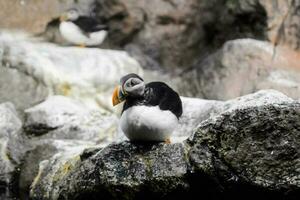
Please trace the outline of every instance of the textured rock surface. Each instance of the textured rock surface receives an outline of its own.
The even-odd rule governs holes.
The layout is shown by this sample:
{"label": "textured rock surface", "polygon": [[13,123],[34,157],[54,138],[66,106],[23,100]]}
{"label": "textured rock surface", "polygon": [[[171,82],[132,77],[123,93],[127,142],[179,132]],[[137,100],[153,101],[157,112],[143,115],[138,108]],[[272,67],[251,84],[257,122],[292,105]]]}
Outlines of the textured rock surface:
{"label": "textured rock surface", "polygon": [[[278,47],[275,54],[273,45],[267,42],[260,41],[249,39],[241,39],[227,42],[220,50],[203,61],[195,65],[196,66],[183,74],[183,78],[178,81],[179,90],[182,95],[189,96],[198,96],[210,99],[226,100],[254,92],[263,89],[276,89],[293,98],[298,99],[300,96],[300,68],[297,55],[287,49]],[[186,90],[187,87],[191,90]]]}
{"label": "textured rock surface", "polygon": [[[30,138],[27,142],[31,146],[27,150],[20,167],[19,184],[21,198],[27,198],[30,185],[34,184],[34,177],[40,176],[39,167],[41,168],[48,163],[48,167],[55,172],[59,171],[64,174],[68,169],[68,163],[71,158],[76,158],[84,149],[96,146],[99,147],[105,146],[116,139],[117,117],[110,112],[92,109],[88,107],[79,101],[62,96],[52,96],[45,101],[29,109],[25,110],[25,120],[23,128],[25,134]],[[52,176],[47,173],[47,182],[51,183],[56,181],[59,176]]]}
{"label": "textured rock surface", "polygon": [[219,101],[207,100],[200,99],[194,98],[181,97],[182,102],[183,106],[183,113],[179,121],[179,125],[173,134],[171,140],[175,142],[176,141],[183,141],[183,140],[188,138],[195,130],[198,125],[203,121],[211,117],[220,113],[224,108],[224,102]]}
{"label": "textured rock surface", "polygon": [[[0,69],[0,102],[12,101],[18,110],[22,110],[27,107],[43,100],[48,94],[47,87],[42,84],[38,83],[35,79],[16,69],[11,69],[1,64]],[[22,96],[22,98],[18,97]]]}
{"label": "textured rock surface", "polygon": [[[43,192],[43,196],[40,197],[40,199],[47,199],[47,197],[55,195],[58,191],[57,185],[55,184],[59,183],[61,178],[65,176],[74,166],[76,162],[80,159],[79,155],[83,152],[84,149],[92,147],[93,143],[77,141],[57,141],[53,140],[51,141],[47,141],[48,144],[42,144],[33,151],[28,154],[29,157],[25,160],[28,162],[32,161],[36,159],[40,161],[32,166],[34,167],[29,168],[30,165],[24,165],[21,175],[20,184],[23,188],[25,196],[26,198],[26,191],[28,194],[29,187],[35,187],[41,176],[44,179],[38,184],[42,184],[45,186],[45,190],[39,192]],[[45,146],[49,151],[45,155],[37,154],[35,152],[41,150]],[[53,190],[52,194],[48,191]],[[32,174],[33,170],[35,172]],[[35,196],[36,194],[31,195]]]}
{"label": "textured rock surface", "polygon": [[229,1],[200,1],[196,0],[184,1],[162,1],[158,0],[152,1],[117,0],[113,1],[107,0],[98,0],[95,8],[98,18],[106,20],[110,27],[110,33],[107,42],[114,47],[123,47],[127,45],[133,45],[142,51],[132,51],[133,54],[139,56],[141,52],[146,55],[147,60],[152,59],[156,63],[166,68],[179,67],[185,67],[189,66],[199,58],[199,55],[204,56],[221,46],[225,40],[243,37],[252,37],[261,39],[265,38],[266,20],[264,9],[253,5],[247,6],[253,9],[245,9],[242,7],[237,11],[237,9],[230,7]]}
{"label": "textured rock surface", "polygon": [[[185,160],[183,144],[175,144],[167,146],[163,145],[136,145],[125,142],[123,143],[111,145],[102,150],[96,149],[90,157],[85,158],[84,153],[77,161],[69,171],[62,176],[51,186],[52,182],[44,181],[45,177],[41,176],[31,191],[31,197],[34,199],[39,199],[42,197],[45,199],[83,199],[87,198],[92,199],[102,198],[109,199],[113,198],[116,199],[129,199],[147,197],[147,195],[155,195],[167,194],[180,188],[184,189],[186,183],[184,177],[187,171],[187,164]],[[60,172],[55,172],[51,166],[50,169],[45,168],[44,173],[51,176],[57,176]]]}
{"label": "textured rock surface", "polygon": [[129,51],[139,59],[143,57],[141,64],[147,67],[152,66],[175,67],[188,67],[196,61],[201,60],[220,47],[226,41],[239,38],[253,38],[261,40],[269,40],[273,44],[288,47],[295,50],[299,50],[299,15],[298,11],[300,4],[299,0],[289,0],[285,1],[277,0],[256,0],[234,1],[228,0],[210,1],[200,1],[196,0],[190,1],[137,1],[132,0],[128,1],[118,0],[113,1],[105,0],[98,0],[95,7],[96,13],[100,19],[104,19],[110,25],[111,29],[107,43],[113,43],[113,46],[130,46]]}
{"label": "textured rock surface", "polygon": [[268,35],[269,40],[278,45],[285,45],[295,50],[299,50],[300,46],[299,36],[298,34],[300,27],[299,21],[300,15],[298,11],[300,6],[300,0],[289,0],[285,1],[275,0],[259,0],[259,1],[266,11],[268,16],[268,24],[269,28]]}
{"label": "textured rock surface", "polygon": [[20,146],[21,138],[20,133],[22,126],[22,122],[18,117],[16,111],[14,107],[11,103],[4,103],[0,105],[0,147],[1,151],[0,158],[0,195],[1,199],[5,197],[10,197],[12,190],[14,190],[13,184],[14,180],[14,174],[16,170],[17,166],[20,162],[21,155],[23,154],[22,150],[22,146]]}
{"label": "textured rock surface", "polygon": [[[51,159],[58,159],[57,163],[53,161],[49,164],[52,170],[57,170],[74,156],[81,154],[84,150],[95,146],[99,148],[104,146],[116,139],[117,117],[113,114],[106,111],[91,109],[79,101],[62,96],[54,96],[48,98],[46,101],[26,110],[24,116],[24,125],[17,116],[14,106],[10,103],[0,104],[0,145],[1,149],[0,164],[0,195],[1,199],[8,199],[18,197],[24,199],[28,199],[30,185],[34,184],[34,178],[38,175],[39,169],[39,164],[42,168]],[[49,176],[49,182],[53,182],[58,177],[53,177]]]}
{"label": "textured rock surface", "polygon": [[[169,144],[134,144],[127,142],[112,144],[102,149],[98,148],[86,149],[78,158],[78,151],[67,161],[58,157],[51,158],[48,163],[40,167],[39,172],[31,191],[31,198],[36,199],[96,199],[100,197],[108,199],[143,199],[160,198],[167,199],[176,196],[208,195],[212,199],[227,198],[240,198],[245,195],[255,198],[263,197],[269,199],[295,199],[300,192],[299,164],[300,166],[299,141],[300,103],[289,98],[278,92],[270,90],[260,92],[229,101],[224,102],[221,114],[212,117],[201,123],[194,134],[185,143]],[[62,163],[68,163],[67,171]],[[60,163],[54,168],[51,163]],[[49,182],[49,177],[58,177]]]}
{"label": "textured rock surface", "polygon": [[[111,109],[111,94],[114,87],[119,81],[121,76],[130,72],[141,74],[142,71],[138,63],[125,52],[121,51],[94,49],[84,49],[73,47],[67,48],[59,47],[53,44],[37,42],[24,35],[2,32],[0,35],[0,67],[1,73],[0,77],[7,77],[1,80],[4,86],[0,85],[0,102],[9,100],[17,105],[21,110],[29,107],[35,104],[46,96],[55,94],[69,96],[83,101],[92,106],[107,109]],[[24,102],[19,98],[24,93]],[[10,80],[9,86],[4,82]],[[7,97],[6,93],[9,93]]]}
{"label": "textured rock surface", "polygon": [[[299,0],[247,0],[243,1],[221,0],[207,0],[203,1],[195,0],[185,1],[171,0],[163,1],[157,0],[153,1],[117,0],[76,0],[52,1],[48,0],[37,2],[13,0],[9,1],[0,0],[1,9],[0,22],[1,28],[21,29],[35,33],[42,32],[49,21],[46,37],[55,42],[63,43],[56,31],[54,18],[68,8],[75,7],[84,15],[95,15],[110,27],[110,34],[105,46],[117,48],[129,46],[128,50],[135,56],[142,57],[141,64],[147,67],[151,66],[178,67],[187,67],[220,47],[225,41],[240,38],[269,39],[273,44],[285,45],[295,50],[299,50],[299,38],[298,34],[299,26],[299,15],[297,11],[300,5]],[[15,16],[9,16],[13,9]]]}
{"label": "textured rock surface", "polygon": [[[200,125],[196,133],[187,141],[191,144],[190,155],[191,160],[196,171],[208,173],[213,173],[219,180],[226,189],[234,186],[246,190],[251,188],[259,194],[261,192],[269,197],[274,195],[274,198],[283,198],[285,192],[289,198],[295,197],[296,198],[300,191],[300,178],[299,167],[300,163],[299,146],[299,141],[300,133],[299,129],[300,115],[300,103],[275,93],[267,95],[261,92],[255,94],[246,96],[234,102],[235,107],[227,110],[219,116],[206,121]],[[238,187],[236,183],[243,184]],[[277,192],[279,196],[275,197]]]}
{"label": "textured rock surface", "polygon": [[[85,14],[94,15],[102,22],[108,24],[110,29],[108,37],[103,47],[116,48],[126,48],[133,56],[138,58],[143,67],[163,67],[168,69],[176,67],[188,67],[200,58],[198,56],[204,57],[218,48],[227,40],[244,37],[248,37],[260,39],[266,39],[267,35],[267,17],[265,8],[256,1],[248,1],[244,2],[223,0],[219,1],[200,1],[196,0],[184,1],[176,1],[172,0],[164,1],[159,0],[149,1],[143,0],[139,1],[131,0],[97,0],[93,1],[79,1],[72,6],[78,7],[81,12]],[[44,36],[50,40],[59,43],[64,43],[57,32],[57,24],[55,20],[50,21]],[[66,1],[65,6],[58,6],[62,10],[70,7],[72,1]]]}
{"label": "textured rock surface", "polygon": [[99,143],[103,144],[112,142],[115,138],[116,129],[118,120],[116,116],[106,111],[101,111],[94,109],[90,109],[80,102],[63,96],[52,96],[42,103],[26,110],[25,111],[25,118],[26,118],[24,126],[25,132],[30,135],[42,136],[38,138],[67,139],[74,139]]}

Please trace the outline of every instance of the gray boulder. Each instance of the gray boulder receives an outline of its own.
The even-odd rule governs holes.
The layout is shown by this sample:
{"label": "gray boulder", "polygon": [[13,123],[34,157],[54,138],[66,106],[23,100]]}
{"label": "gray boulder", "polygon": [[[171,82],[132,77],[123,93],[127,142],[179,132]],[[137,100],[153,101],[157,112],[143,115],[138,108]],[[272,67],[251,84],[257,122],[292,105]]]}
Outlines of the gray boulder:
{"label": "gray boulder", "polygon": [[[183,197],[187,198],[196,195],[208,196],[213,199],[226,198],[240,198],[245,195],[255,198],[292,199],[297,197],[300,193],[300,186],[299,167],[300,163],[299,148],[300,103],[291,99],[276,91],[263,91],[236,99],[224,103],[221,113],[213,116],[200,124],[192,136],[183,143],[167,144],[137,144],[126,142],[115,144],[102,148],[87,149],[78,156],[78,152],[72,155],[78,159],[60,160],[64,163],[73,163],[65,171],[63,163],[54,168],[50,163],[57,162],[58,157],[51,158],[49,162],[40,167],[40,171],[32,187],[31,194],[31,199],[96,199],[100,198],[111,199],[144,199],[159,198],[166,199],[178,197]],[[55,177],[54,181],[49,181],[48,176]]]}
{"label": "gray boulder", "polygon": [[288,46],[295,50],[299,50],[299,15],[297,11],[300,3],[296,1],[266,0],[222,1],[213,1],[209,0],[201,1],[196,0],[184,1],[156,1],[113,0],[46,0],[42,2],[5,2],[2,6],[3,16],[9,15],[14,10],[14,16],[4,20],[0,20],[0,27],[8,29],[21,29],[33,33],[43,32],[46,28],[44,36],[51,41],[59,43],[64,43],[57,30],[59,21],[57,17],[64,11],[70,8],[77,8],[81,14],[95,16],[109,25],[110,29],[109,37],[104,46],[127,49],[139,60],[143,66],[162,66],[168,68],[175,67],[188,67],[196,61],[205,57],[217,49],[226,41],[239,38],[252,38],[271,41],[272,44]]}
{"label": "gray boulder", "polygon": [[86,141],[104,144],[110,143],[116,139],[116,129],[118,121],[117,117],[113,114],[109,112],[89,108],[81,102],[64,96],[52,96],[45,101],[29,109],[25,110],[25,117],[24,130],[29,135],[39,136],[39,140],[44,139],[61,139],[66,140],[68,139]]}
{"label": "gray boulder", "polygon": [[183,113],[179,121],[179,125],[176,129],[172,135],[171,141],[176,142],[180,142],[188,138],[196,129],[199,124],[209,118],[220,113],[224,108],[224,102],[220,101],[209,100],[199,99],[195,98],[181,97],[183,109]]}
{"label": "gray boulder", "polygon": [[0,102],[10,101],[16,105],[17,109],[22,111],[40,102],[50,95],[61,95],[66,96],[83,101],[87,105],[94,108],[100,108],[106,110],[112,110],[111,99],[111,95],[115,85],[119,83],[119,78],[128,73],[136,73],[142,75],[143,72],[138,63],[125,52],[121,51],[107,50],[92,48],[85,49],[76,47],[72,47],[66,48],[57,46],[53,44],[42,42],[22,33],[4,32],[3,30],[0,34]]}
{"label": "gray boulder", "polygon": [[[219,115],[201,123],[196,132],[188,140],[188,144],[191,144],[190,155],[191,160],[196,171],[204,171],[214,173],[227,184],[240,182],[272,190],[280,190],[288,188],[293,188],[300,189],[299,168],[300,164],[299,145],[299,141],[300,133],[298,129],[300,114],[300,103],[275,92],[269,93],[259,92],[252,95],[248,95],[236,100],[230,102],[231,106]],[[203,149],[207,149],[207,160],[203,159]],[[213,160],[217,157],[217,161]]]}
{"label": "gray boulder", "polygon": [[261,89],[275,89],[295,99],[300,98],[300,72],[296,69],[299,68],[296,54],[286,49],[277,47],[276,52],[272,43],[250,39],[240,39],[226,42],[220,50],[210,56],[202,62],[198,63],[188,71],[182,75],[182,77],[174,81],[182,95],[187,96],[195,96],[209,99],[226,100],[255,92]]}
{"label": "gray boulder", "polygon": [[166,69],[174,69],[174,67],[184,68],[188,67],[198,60],[199,56],[204,57],[217,49],[227,40],[238,38],[249,37],[262,39],[266,39],[267,17],[264,8],[253,1],[245,3],[241,3],[238,1],[201,1],[196,0],[184,1],[165,1],[155,0],[151,1],[143,0],[138,1],[130,0],[97,0],[95,6],[96,17],[97,16],[107,22],[110,28],[109,36],[106,41],[108,47],[114,48],[125,47],[135,57],[139,60],[144,67],[155,67],[160,66]]}
{"label": "gray boulder", "polygon": [[17,166],[21,162],[21,158],[23,154],[21,132],[22,127],[22,123],[18,116],[13,104],[9,103],[0,104],[0,147],[1,151],[0,158],[0,189],[1,187],[0,194],[0,198],[9,198],[13,196],[14,189],[13,185],[15,176],[17,171],[18,171]]}
{"label": "gray boulder", "polygon": [[[119,49],[124,48],[141,63],[142,66],[148,68],[159,68],[163,67],[165,69],[184,68],[188,67],[201,58],[205,57],[220,47],[225,41],[234,39],[247,37],[259,39],[267,39],[269,15],[272,11],[267,10],[270,6],[271,2],[263,3],[257,0],[233,1],[216,1],[206,0],[201,2],[197,0],[183,1],[164,1],[156,0],[150,1],[142,0],[138,1],[132,0],[77,0],[68,0],[64,1],[55,1],[56,7],[61,11],[71,7],[77,7],[81,14],[95,16],[101,21],[109,26],[109,32],[108,37],[101,47]],[[59,18],[52,20],[48,18],[49,22],[43,35],[49,40],[61,44],[65,44],[58,31]],[[284,10],[280,10],[279,17],[284,15]],[[58,14],[57,9],[52,12],[54,12]],[[276,23],[276,27],[281,26]],[[274,17],[270,14],[270,18]]]}
{"label": "gray boulder", "polygon": [[[20,197],[24,199],[28,198],[30,186],[34,185],[40,175],[39,169],[46,165],[56,172],[63,166],[63,170],[68,170],[67,166],[70,159],[78,157],[85,149],[97,147],[99,148],[107,145],[116,139],[117,117],[110,112],[93,109],[90,108],[83,103],[77,100],[62,96],[52,96],[45,101],[29,109],[25,110],[25,121],[23,127],[24,133],[28,138],[26,141],[28,148],[23,150],[25,154],[20,165],[19,179],[18,182]],[[52,183],[57,179],[57,176],[52,176],[47,173],[47,182]]]}
{"label": "gray boulder", "polygon": [[[132,199],[156,193],[159,197],[162,194],[167,194],[180,188],[186,188],[186,180],[183,178],[187,171],[187,163],[184,156],[184,149],[182,144],[173,144],[169,146],[162,145],[146,145],[132,144],[127,142],[111,145],[103,149],[95,149],[87,156],[83,153],[67,172],[61,173],[64,167],[60,164],[60,170],[56,171],[50,164],[44,168],[40,169],[42,174],[34,185],[31,191],[31,197],[34,199],[93,199],[100,198],[109,199],[113,198]],[[56,181],[49,180],[47,176],[53,176],[58,177]],[[169,157],[172,153],[173,157]]]}

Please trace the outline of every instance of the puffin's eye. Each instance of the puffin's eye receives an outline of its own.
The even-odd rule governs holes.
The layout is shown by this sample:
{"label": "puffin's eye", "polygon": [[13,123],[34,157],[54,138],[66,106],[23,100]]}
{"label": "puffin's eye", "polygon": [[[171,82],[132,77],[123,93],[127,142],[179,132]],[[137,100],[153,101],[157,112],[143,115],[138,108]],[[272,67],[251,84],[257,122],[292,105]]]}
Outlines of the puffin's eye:
{"label": "puffin's eye", "polygon": [[131,85],[135,85],[136,82],[133,78],[131,81]]}
{"label": "puffin's eye", "polygon": [[127,87],[131,87],[132,85],[131,81],[127,82],[126,85]]}

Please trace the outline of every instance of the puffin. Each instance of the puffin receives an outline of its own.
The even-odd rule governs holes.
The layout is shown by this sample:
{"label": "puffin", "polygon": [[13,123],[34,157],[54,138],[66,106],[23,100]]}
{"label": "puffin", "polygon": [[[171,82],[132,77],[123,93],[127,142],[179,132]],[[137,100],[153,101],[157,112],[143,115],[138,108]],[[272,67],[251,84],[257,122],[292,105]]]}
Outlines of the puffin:
{"label": "puffin", "polygon": [[161,82],[150,82],[146,84],[142,78],[139,75],[132,73],[123,76],[120,80],[120,85],[116,86],[113,92],[112,101],[113,107],[124,101],[123,108],[121,114],[119,126],[125,135],[130,141],[153,142],[161,142],[170,143],[170,137],[172,133],[176,128],[183,111],[181,100],[177,92],[176,92],[165,83]]}
{"label": "puffin", "polygon": [[67,41],[74,45],[77,45],[81,47],[90,46],[97,46],[101,44],[104,40],[106,37],[108,32],[108,28],[106,25],[102,24],[99,23],[96,18],[89,16],[80,16],[78,10],[76,9],[71,9],[66,12],[60,16],[60,19],[59,30],[63,38]]}

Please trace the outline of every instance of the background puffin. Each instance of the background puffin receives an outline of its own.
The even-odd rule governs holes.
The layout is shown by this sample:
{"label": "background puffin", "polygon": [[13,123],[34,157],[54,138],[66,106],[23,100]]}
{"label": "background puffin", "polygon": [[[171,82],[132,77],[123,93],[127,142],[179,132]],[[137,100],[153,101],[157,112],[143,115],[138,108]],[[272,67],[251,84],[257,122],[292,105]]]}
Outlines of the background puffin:
{"label": "background puffin", "polygon": [[78,45],[83,47],[86,46],[95,46],[99,45],[103,42],[107,35],[108,26],[99,23],[96,19],[96,18],[85,16],[80,16],[78,11],[75,9],[70,9],[60,17],[60,19],[59,30],[63,38],[69,42],[75,45]]}
{"label": "background puffin", "polygon": [[182,114],[182,103],[178,94],[166,84],[162,82],[151,82],[145,85],[145,84],[142,78],[136,74],[131,73],[121,78],[120,85],[116,87],[113,93],[112,101],[114,106],[124,101],[125,101],[122,112],[120,122],[120,127],[129,140],[134,141],[164,141],[168,143],[170,142],[170,136],[178,124],[178,120]]}

